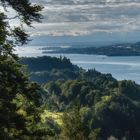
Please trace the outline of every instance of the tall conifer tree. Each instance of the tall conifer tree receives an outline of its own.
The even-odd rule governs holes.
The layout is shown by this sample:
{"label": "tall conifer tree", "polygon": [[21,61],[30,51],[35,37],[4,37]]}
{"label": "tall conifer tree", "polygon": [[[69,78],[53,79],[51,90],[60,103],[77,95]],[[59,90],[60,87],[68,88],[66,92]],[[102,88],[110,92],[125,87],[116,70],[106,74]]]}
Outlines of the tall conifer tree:
{"label": "tall conifer tree", "polygon": [[[23,139],[35,139],[36,130],[32,127],[38,122],[38,116],[35,111],[35,109],[40,103],[41,98],[39,93],[40,89],[38,85],[34,83],[30,83],[27,76],[23,71],[23,66],[18,63],[18,56],[13,53],[14,47],[28,43],[29,39],[28,40],[29,35],[25,32],[24,27],[25,25],[31,27],[34,21],[39,22],[43,16],[39,13],[42,9],[42,7],[38,5],[30,3],[30,0],[0,0],[0,57],[0,140]],[[16,19],[20,24],[17,26],[10,26],[11,21]],[[15,15],[13,17],[9,17],[8,13],[9,9],[15,11]]]}

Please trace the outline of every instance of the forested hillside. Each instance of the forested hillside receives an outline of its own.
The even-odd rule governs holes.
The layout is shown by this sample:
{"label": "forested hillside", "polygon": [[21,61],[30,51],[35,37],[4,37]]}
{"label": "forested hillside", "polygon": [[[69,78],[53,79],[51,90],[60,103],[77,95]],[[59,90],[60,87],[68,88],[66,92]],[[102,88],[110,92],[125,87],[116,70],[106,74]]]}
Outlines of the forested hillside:
{"label": "forested hillside", "polygon": [[[73,136],[73,139],[79,140],[82,138],[89,140],[100,139],[106,140],[113,137],[117,139],[125,139],[130,140],[134,139],[138,140],[140,137],[139,129],[140,131],[140,123],[139,119],[140,115],[140,86],[131,81],[121,81],[119,82],[113,78],[109,75],[104,75],[93,70],[89,70],[88,72],[85,72],[83,76],[79,79],[63,81],[57,80],[59,81],[51,82],[43,86],[47,92],[46,98],[47,97],[46,101],[48,109],[52,111],[66,112],[63,117],[64,117],[64,125],[65,127],[64,132],[70,140]],[[77,122],[80,116],[80,122]],[[71,116],[68,115],[71,114]]]}
{"label": "forested hillside", "polygon": [[[61,54],[59,53],[68,54],[83,54],[98,55],[115,56],[140,56],[140,44],[139,42],[137,43],[131,43],[111,45],[100,47],[90,46],[90,47],[85,45],[85,46],[75,47],[66,48],[62,49],[64,48],[57,49],[53,51],[49,52],[50,53],[56,53]],[[44,49],[43,53],[46,53],[47,55],[48,52]]]}
{"label": "forested hillside", "polygon": [[79,66],[73,65],[70,61],[70,60],[65,57],[61,57],[60,55],[60,58],[45,56],[44,57],[30,58],[21,58],[19,62],[25,65],[27,65],[27,69],[26,69],[30,74],[30,79],[31,81],[35,81],[39,83],[45,83],[51,80],[55,80],[59,79],[63,80],[74,79],[79,75],[80,68],[77,67]]}
{"label": "forested hillside", "polygon": [[[111,76],[111,74],[103,74],[95,70],[90,70],[86,71],[75,66],[71,66],[66,69],[72,72],[66,77],[68,78],[64,78],[66,75],[66,71],[59,69],[53,65],[51,69],[48,70],[51,72],[52,70],[57,71],[57,73],[61,73],[61,76],[55,77],[55,81],[52,77],[41,86],[44,91],[45,109],[45,113],[43,116],[44,119],[50,117],[50,113],[52,116],[52,121],[57,124],[53,127],[55,134],[56,139],[90,140],[102,139],[104,140],[111,139],[125,139],[130,140],[134,139],[138,140],[140,137],[139,129],[140,131],[140,123],[139,119],[140,115],[140,86],[132,81],[118,81]],[[59,61],[63,58],[58,58],[54,61]],[[42,76],[49,76],[49,71],[47,75]],[[50,62],[45,61],[46,64]],[[74,67],[75,69],[70,69]],[[75,74],[75,76],[71,75]],[[54,60],[54,58],[51,59]]]}
{"label": "forested hillside", "polygon": [[[73,65],[70,60],[64,57],[56,58],[49,57],[29,58],[20,58],[12,52],[16,46],[27,44],[29,40],[29,36],[24,29],[25,26],[31,27],[34,21],[39,22],[43,18],[39,12],[44,8],[28,0],[0,0],[1,7],[4,9],[0,11],[0,139],[3,140],[140,140],[140,85],[139,85],[132,81],[118,81],[111,76],[111,74],[103,74],[95,70],[84,70]],[[16,15],[11,15],[14,17],[9,17],[9,12],[7,15],[7,11],[12,9]],[[15,26],[10,26],[14,19],[19,20]],[[27,65],[27,69],[23,65]]]}
{"label": "forested hillside", "polygon": [[73,70],[71,71],[78,69],[78,67],[73,65],[70,61],[70,60],[65,57],[60,56],[60,58],[52,57],[48,56],[44,56],[42,57],[28,57],[30,58],[26,57],[28,58],[25,57],[21,58],[19,62],[28,66],[28,70],[33,72],[42,71],[49,71],[53,69],[60,69],[58,70],[68,69]]}

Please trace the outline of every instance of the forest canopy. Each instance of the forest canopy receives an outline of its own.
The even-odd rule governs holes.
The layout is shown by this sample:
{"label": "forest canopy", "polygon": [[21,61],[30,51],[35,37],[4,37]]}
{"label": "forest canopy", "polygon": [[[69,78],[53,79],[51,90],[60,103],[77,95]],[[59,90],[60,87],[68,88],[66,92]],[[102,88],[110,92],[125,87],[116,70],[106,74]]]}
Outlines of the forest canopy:
{"label": "forest canopy", "polygon": [[[140,114],[140,86],[132,81],[118,81],[109,74],[103,74],[95,70],[96,69],[86,71],[80,68],[72,69],[76,67],[71,63],[70,67],[66,67],[66,70],[57,67],[56,63],[61,61],[61,58],[42,57],[42,58],[23,58],[24,62],[29,64],[29,70],[32,72],[31,77],[35,80],[42,84],[42,88],[45,92],[44,91],[45,101],[45,110],[44,119],[46,115],[46,119],[51,115],[53,121],[58,124],[54,127],[56,131],[56,135],[54,138],[58,139],[77,140],[85,139],[86,140],[96,140],[100,139],[107,140],[107,139],[111,140],[124,139],[129,140],[136,139],[136,140],[140,138],[139,128],[140,124],[139,118]],[[34,62],[33,59],[39,61],[44,58],[46,66],[53,61],[57,61],[54,63],[52,63],[51,68],[48,69],[44,67],[43,72],[38,65],[38,70],[35,73],[33,68],[37,66],[36,63],[29,63],[30,59]]]}
{"label": "forest canopy", "polygon": [[[3,140],[75,140],[110,140],[114,139],[125,140],[140,140],[140,86],[132,81],[118,81],[109,74],[103,74],[95,70],[84,70],[72,64],[69,59],[60,57],[60,58],[43,57],[37,58],[18,58],[18,56],[13,53],[14,47],[18,45],[25,45],[29,40],[29,35],[25,32],[24,25],[31,27],[33,22],[40,22],[42,16],[40,13],[43,7],[32,3],[28,0],[0,0],[1,7],[3,7],[4,11],[0,10],[0,139]],[[17,14],[10,18],[7,14],[7,8],[13,9]],[[28,70],[31,74],[32,78],[34,78],[34,82],[31,81],[24,66],[19,63],[28,64]],[[19,25],[13,27],[9,23],[15,18],[19,20]],[[35,82],[36,80],[40,85]],[[42,77],[46,77],[43,80]]]}

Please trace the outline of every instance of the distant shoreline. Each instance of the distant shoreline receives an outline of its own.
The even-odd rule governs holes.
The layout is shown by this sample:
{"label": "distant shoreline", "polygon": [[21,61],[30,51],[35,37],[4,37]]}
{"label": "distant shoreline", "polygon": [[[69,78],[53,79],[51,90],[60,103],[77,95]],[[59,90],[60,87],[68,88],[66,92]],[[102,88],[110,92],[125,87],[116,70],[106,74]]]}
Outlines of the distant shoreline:
{"label": "distant shoreline", "polygon": [[100,54],[96,54],[92,53],[94,54],[86,53],[74,53],[73,51],[73,53],[59,52],[52,52],[54,51],[50,52],[44,51],[42,53],[47,55],[48,54],[75,54],[88,55],[96,55],[100,56],[113,57],[127,57],[140,56],[140,54],[136,55],[135,54],[133,55],[134,54],[124,55],[126,54],[122,55],[114,55]]}
{"label": "distant shoreline", "polygon": [[102,47],[85,47],[77,48],[79,47],[71,48],[73,47],[69,48],[59,48],[49,52],[44,49],[42,53],[48,54],[46,53],[55,54],[61,54],[59,53],[68,54],[80,54],[97,55],[103,55],[112,57],[113,56],[140,56],[140,43],[136,43],[134,44],[127,44],[113,45]]}

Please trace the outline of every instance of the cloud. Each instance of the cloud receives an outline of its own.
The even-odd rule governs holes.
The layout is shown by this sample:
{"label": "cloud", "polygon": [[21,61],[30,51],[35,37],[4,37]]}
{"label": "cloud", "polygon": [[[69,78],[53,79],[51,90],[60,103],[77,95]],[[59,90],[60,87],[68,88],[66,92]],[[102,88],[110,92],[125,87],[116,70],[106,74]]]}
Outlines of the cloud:
{"label": "cloud", "polygon": [[[97,32],[105,32],[109,33],[116,32],[127,32],[138,31],[140,27],[140,0],[40,0],[39,3],[43,5],[45,9],[41,12],[44,16],[43,23],[39,24],[33,24],[36,28],[36,30],[29,30],[29,32],[33,35],[47,35],[58,36],[69,35],[73,36],[86,35],[93,34]],[[39,0],[34,0],[37,4]]]}

